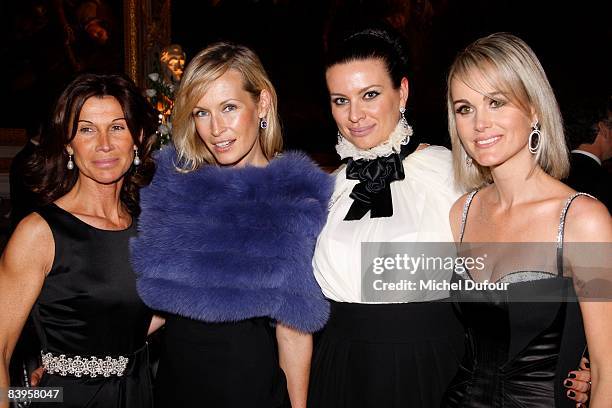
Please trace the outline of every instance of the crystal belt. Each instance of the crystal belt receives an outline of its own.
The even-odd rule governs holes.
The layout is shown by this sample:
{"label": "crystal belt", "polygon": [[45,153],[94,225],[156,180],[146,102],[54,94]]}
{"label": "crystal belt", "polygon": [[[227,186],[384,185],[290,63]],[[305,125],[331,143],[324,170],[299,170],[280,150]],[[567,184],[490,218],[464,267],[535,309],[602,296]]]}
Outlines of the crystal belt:
{"label": "crystal belt", "polygon": [[41,351],[43,368],[50,374],[58,374],[62,376],[71,375],[77,377],[85,376],[94,377],[101,376],[106,377],[115,376],[122,377],[129,361],[127,357],[121,356],[114,358],[107,356],[103,358],[99,358],[95,356],[86,357],[82,357],[78,355],[69,358],[65,354],[55,355],[49,352],[45,353]]}

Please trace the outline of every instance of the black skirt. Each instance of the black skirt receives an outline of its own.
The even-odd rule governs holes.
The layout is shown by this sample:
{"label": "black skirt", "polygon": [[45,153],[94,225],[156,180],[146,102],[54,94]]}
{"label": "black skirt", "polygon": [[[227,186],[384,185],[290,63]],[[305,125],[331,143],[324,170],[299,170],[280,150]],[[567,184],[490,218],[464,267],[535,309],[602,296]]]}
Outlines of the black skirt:
{"label": "black skirt", "polygon": [[154,389],[155,399],[155,407],[170,407],[227,408],[240,407],[267,408],[290,407],[285,377],[278,363],[278,355],[274,329],[267,318],[257,318],[227,323],[206,323],[176,316],[171,316],[166,319],[165,330],[162,340],[160,361]]}
{"label": "black skirt", "polygon": [[433,408],[438,407],[446,388],[456,371],[463,353],[464,335],[462,326],[456,317],[451,302],[433,302],[398,304],[359,304],[331,302],[331,318],[317,341],[311,374],[309,398],[309,407],[314,408],[420,408]]}

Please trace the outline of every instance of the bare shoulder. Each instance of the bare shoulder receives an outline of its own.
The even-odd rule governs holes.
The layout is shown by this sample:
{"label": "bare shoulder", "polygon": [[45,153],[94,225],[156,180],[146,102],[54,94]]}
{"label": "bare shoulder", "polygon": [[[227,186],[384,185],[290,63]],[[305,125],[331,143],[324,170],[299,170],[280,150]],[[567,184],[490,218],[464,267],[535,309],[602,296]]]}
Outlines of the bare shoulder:
{"label": "bare shoulder", "polygon": [[458,217],[460,222],[461,214],[462,212],[466,202],[469,195],[469,193],[465,193],[467,194],[464,194],[455,201],[451,208],[451,221],[456,218]]}
{"label": "bare shoulder", "polygon": [[46,221],[37,213],[32,213],[26,217],[20,222],[11,236],[8,242],[1,259],[3,269],[9,272],[29,271],[33,270],[38,272],[42,271],[47,272],[50,270],[54,256],[54,239],[50,228]]}
{"label": "bare shoulder", "polygon": [[602,203],[595,199],[585,196],[580,196],[575,198],[570,206],[566,215],[565,230],[564,234],[566,241],[575,242],[612,242],[612,219],[606,207]]}
{"label": "bare shoulder", "polygon": [[37,213],[32,213],[27,216],[19,223],[11,237],[13,239],[39,242],[48,240],[53,241],[53,238],[51,230],[47,222]]}

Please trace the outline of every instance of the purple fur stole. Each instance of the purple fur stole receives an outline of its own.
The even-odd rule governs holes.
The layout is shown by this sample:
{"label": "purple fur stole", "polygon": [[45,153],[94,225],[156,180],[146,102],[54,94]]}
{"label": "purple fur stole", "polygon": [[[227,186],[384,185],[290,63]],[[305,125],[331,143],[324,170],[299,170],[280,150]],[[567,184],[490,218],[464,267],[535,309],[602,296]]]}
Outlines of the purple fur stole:
{"label": "purple fur stole", "polygon": [[267,316],[304,332],[311,332],[321,329],[328,319],[329,307],[313,275],[311,262],[317,237],[326,220],[328,202],[333,189],[332,178],[319,169],[304,153],[288,152],[275,159],[266,167],[225,168],[211,165],[185,175],[175,170],[176,151],[167,147],[157,156],[157,172],[151,185],[141,191],[141,213],[138,223],[139,236],[131,240],[131,261],[137,276],[138,293],[150,308],[208,322],[228,322],[263,316]]}

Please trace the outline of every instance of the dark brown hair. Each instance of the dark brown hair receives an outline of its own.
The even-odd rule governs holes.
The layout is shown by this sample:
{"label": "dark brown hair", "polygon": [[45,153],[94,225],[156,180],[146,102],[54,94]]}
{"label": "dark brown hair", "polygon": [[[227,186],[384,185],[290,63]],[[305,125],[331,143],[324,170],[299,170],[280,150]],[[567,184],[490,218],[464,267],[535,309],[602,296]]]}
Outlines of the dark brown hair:
{"label": "dark brown hair", "polygon": [[344,27],[336,32],[330,33],[329,42],[325,58],[325,66],[326,70],[337,64],[341,64],[369,59],[379,59],[383,61],[394,87],[399,88],[403,77],[410,77],[410,62],[408,58],[408,48],[404,37],[391,26],[383,21],[376,22],[359,23],[352,27]]}
{"label": "dark brown hair", "polygon": [[37,196],[39,205],[49,204],[69,192],[75,184],[79,176],[79,169],[67,170],[68,156],[65,147],[75,138],[79,117],[84,103],[91,97],[112,96],[118,101],[122,108],[130,132],[137,147],[141,161],[139,166],[132,165],[125,175],[120,195],[120,199],[131,215],[137,216],[140,212],[139,203],[139,189],[151,181],[156,167],[150,153],[155,140],[155,133],[157,125],[157,118],[153,109],[133,82],[125,76],[118,74],[105,75],[97,74],[84,74],[79,76],[69,84],[59,97],[46,130],[42,132],[40,146],[29,162],[24,176],[26,183]]}

